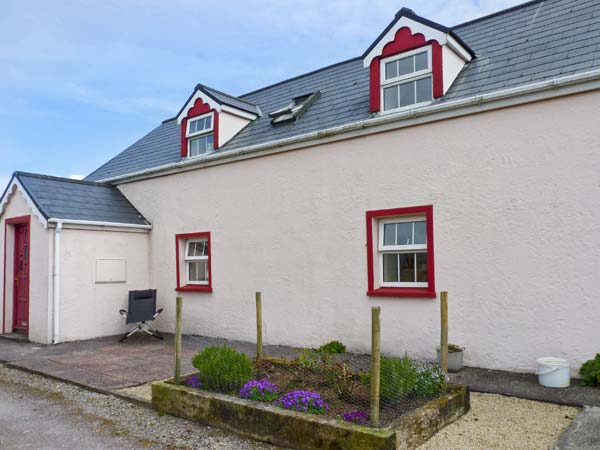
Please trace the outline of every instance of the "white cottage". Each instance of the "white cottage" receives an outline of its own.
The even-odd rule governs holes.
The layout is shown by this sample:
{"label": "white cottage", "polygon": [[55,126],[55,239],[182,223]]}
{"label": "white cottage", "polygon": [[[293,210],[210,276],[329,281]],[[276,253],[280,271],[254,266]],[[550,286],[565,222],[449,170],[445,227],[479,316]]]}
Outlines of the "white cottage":
{"label": "white cottage", "polygon": [[382,305],[383,351],[432,359],[439,334],[439,290],[450,291],[450,341],[466,346],[466,365],[522,371],[532,370],[537,357],[550,354],[567,358],[574,369],[597,352],[600,279],[600,153],[600,3],[569,0],[534,1],[448,29],[403,8],[361,56],[238,97],[198,84],[180,111],[80,182],[16,172],[1,200],[3,297],[2,332],[26,331],[31,341],[48,343],[122,333],[125,325],[116,311],[125,305],[128,289],[156,288],[165,313],[158,323],[160,330],[173,330],[174,296],[185,297],[184,332],[244,340],[253,340],[253,292],[263,291],[266,342],[308,347],[339,338],[353,351],[369,350],[369,307]]}

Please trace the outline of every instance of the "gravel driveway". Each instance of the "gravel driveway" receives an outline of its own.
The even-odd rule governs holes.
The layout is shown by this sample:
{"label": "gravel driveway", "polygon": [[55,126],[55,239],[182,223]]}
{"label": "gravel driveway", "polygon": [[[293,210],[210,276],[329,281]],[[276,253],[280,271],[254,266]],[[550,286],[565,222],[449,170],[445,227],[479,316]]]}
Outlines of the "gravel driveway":
{"label": "gravel driveway", "polygon": [[173,450],[177,448],[196,449],[251,450],[277,449],[272,446],[248,440],[215,428],[203,426],[170,416],[160,414],[147,407],[141,406],[110,396],[94,393],[71,385],[0,366],[0,450],[105,450]]}

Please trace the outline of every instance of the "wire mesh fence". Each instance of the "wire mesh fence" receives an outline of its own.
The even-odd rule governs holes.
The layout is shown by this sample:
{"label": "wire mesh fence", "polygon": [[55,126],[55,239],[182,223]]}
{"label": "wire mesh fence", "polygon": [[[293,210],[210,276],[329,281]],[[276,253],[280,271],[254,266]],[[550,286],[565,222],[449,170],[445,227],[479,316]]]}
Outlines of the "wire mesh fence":
{"label": "wire mesh fence", "polygon": [[[188,386],[226,394],[268,404],[283,409],[318,415],[356,424],[377,427],[391,426],[405,414],[446,393],[446,375],[437,363],[412,360],[408,357],[380,356],[377,343],[379,328],[374,326],[373,343],[376,354],[348,354],[342,342],[332,341],[317,349],[301,349],[282,357],[272,357],[262,349],[262,336],[258,332],[256,357],[252,358],[229,347],[208,347],[194,357],[193,364],[199,373],[183,381]],[[257,322],[263,324],[260,312],[257,316]],[[257,310],[261,309],[258,301]]]}

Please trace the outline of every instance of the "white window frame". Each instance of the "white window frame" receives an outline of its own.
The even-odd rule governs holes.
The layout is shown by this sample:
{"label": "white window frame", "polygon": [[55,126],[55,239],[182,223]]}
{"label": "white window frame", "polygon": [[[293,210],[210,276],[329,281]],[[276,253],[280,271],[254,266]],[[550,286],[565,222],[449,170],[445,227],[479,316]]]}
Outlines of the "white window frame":
{"label": "white window frame", "polygon": [[[381,106],[380,111],[382,114],[386,114],[405,110],[423,106],[430,104],[433,99],[427,101],[403,106],[398,106],[397,108],[385,110],[384,89],[390,87],[425,78],[430,76],[432,79],[432,92],[433,90],[432,55],[432,48],[430,44],[429,46],[423,47],[381,59],[380,64],[380,102]],[[423,70],[418,71],[388,79],[385,78],[385,67],[387,63],[395,61],[419,54],[427,51],[428,68]],[[416,100],[416,91],[415,98]]]}
{"label": "white window frame", "polygon": [[[186,265],[186,270],[187,284],[192,285],[209,285],[210,281],[210,272],[208,269],[209,262],[210,248],[208,248],[209,243],[208,238],[194,238],[192,239],[187,239],[185,245],[184,261]],[[206,261],[206,281],[194,281],[190,280],[190,263],[199,261]],[[189,247],[191,243],[195,243],[198,242],[202,242],[206,243],[207,247],[207,256],[188,256],[189,252]]]}
{"label": "white window frame", "polygon": [[[186,137],[188,138],[195,137],[213,132],[214,126],[214,119],[213,114],[214,113],[210,112],[205,114],[188,119],[186,126]],[[198,132],[191,133],[190,130],[192,122],[202,119],[209,116],[211,117],[211,127]]]}
{"label": "white window frame", "polygon": [[[401,245],[384,245],[384,225],[391,223],[399,223],[423,221],[427,224],[427,219],[425,215],[416,215],[384,218],[378,220],[378,239],[379,273],[379,282],[381,287],[400,287],[423,288],[430,287],[428,282],[384,282],[383,259],[383,254],[389,254],[408,253],[412,254],[417,253],[423,253],[427,255],[427,250],[428,246],[427,239],[425,244]],[[415,280],[417,267],[415,262]],[[413,226],[413,237],[414,235],[414,224]]]}

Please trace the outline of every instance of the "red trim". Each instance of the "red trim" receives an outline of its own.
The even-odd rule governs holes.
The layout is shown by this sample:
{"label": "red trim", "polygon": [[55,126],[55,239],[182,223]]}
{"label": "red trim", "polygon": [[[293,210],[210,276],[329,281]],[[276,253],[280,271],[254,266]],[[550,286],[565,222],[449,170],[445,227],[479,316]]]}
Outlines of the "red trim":
{"label": "red trim", "polygon": [[[30,243],[31,225],[30,227],[31,219],[31,215],[22,216],[5,219],[4,236],[4,245],[3,286],[3,299],[2,334],[6,332],[5,326],[6,324],[6,273],[7,251],[7,235],[8,225],[13,225],[26,224],[28,232],[28,240],[29,244],[28,251],[28,261],[31,261],[30,255],[31,241]],[[28,280],[30,277],[30,265],[28,265]],[[15,294],[13,286],[13,298]],[[13,307],[13,316],[14,314],[14,305]],[[26,330],[28,333],[28,325]],[[13,327],[14,325],[14,319],[13,321]],[[29,310],[28,315],[29,317]]]}
{"label": "red trim", "polygon": [[381,107],[380,93],[381,85],[380,73],[381,59],[429,45],[432,45],[432,74],[433,98],[442,97],[443,91],[442,46],[435,40],[426,41],[424,35],[420,33],[412,34],[411,30],[407,27],[402,27],[396,33],[393,41],[389,42],[384,46],[381,54],[373,59],[370,66],[370,111],[375,112],[380,111]]}
{"label": "red trim", "polygon": [[[182,292],[212,292],[212,253],[211,232],[195,232],[193,233],[188,233],[178,234],[175,236],[176,254],[176,290]],[[206,237],[208,244],[208,285],[181,285],[180,274],[180,241],[200,237]]]}
{"label": "red trim", "polygon": [[214,144],[214,148],[218,149],[219,121],[219,114],[215,109],[211,109],[209,104],[203,102],[201,98],[196,99],[192,108],[188,112],[185,118],[182,119],[180,135],[181,133],[181,148],[180,153],[182,157],[188,157],[188,140],[186,136],[188,118],[189,119],[211,112],[213,113],[213,124]]}
{"label": "red trim", "polygon": [[[366,211],[367,255],[368,285],[367,295],[377,297],[400,297],[423,298],[436,298],[435,281],[434,249],[433,226],[433,205],[420,206],[370,211]],[[427,247],[428,271],[428,287],[421,288],[383,287],[375,288],[374,265],[375,250],[373,244],[374,237],[373,228],[374,219],[398,216],[412,215],[414,214],[425,214],[426,218]]]}

